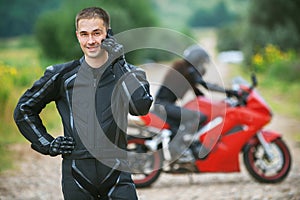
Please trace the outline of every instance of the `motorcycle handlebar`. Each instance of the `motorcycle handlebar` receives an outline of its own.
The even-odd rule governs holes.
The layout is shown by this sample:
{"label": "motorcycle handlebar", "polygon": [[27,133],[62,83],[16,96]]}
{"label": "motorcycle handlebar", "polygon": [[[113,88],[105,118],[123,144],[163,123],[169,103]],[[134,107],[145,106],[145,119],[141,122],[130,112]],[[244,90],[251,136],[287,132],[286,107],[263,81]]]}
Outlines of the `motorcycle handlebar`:
{"label": "motorcycle handlebar", "polygon": [[242,106],[247,104],[247,98],[249,94],[248,92],[233,90],[226,89],[225,91],[226,95],[228,98],[235,97],[238,101],[238,103],[236,105]]}
{"label": "motorcycle handlebar", "polygon": [[234,97],[239,98],[239,94],[238,91],[234,90],[226,89],[225,92],[227,97]]}
{"label": "motorcycle handlebar", "polygon": [[232,97],[236,97],[238,101],[238,105],[246,105],[247,101],[247,98],[250,92],[256,87],[258,83],[257,82],[257,78],[254,72],[253,74],[252,72],[251,76],[251,80],[252,84],[249,88],[249,91],[238,90],[226,89],[225,91],[226,95],[228,98]]}

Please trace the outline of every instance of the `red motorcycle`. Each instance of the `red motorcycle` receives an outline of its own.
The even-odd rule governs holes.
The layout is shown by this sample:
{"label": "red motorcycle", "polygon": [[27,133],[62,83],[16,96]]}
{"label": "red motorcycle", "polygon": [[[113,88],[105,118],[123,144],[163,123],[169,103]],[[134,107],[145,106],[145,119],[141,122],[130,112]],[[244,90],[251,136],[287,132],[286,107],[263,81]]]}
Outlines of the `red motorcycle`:
{"label": "red motorcycle", "polygon": [[157,180],[162,172],[178,174],[179,173],[220,173],[240,172],[240,167],[239,156],[242,152],[244,165],[251,176],[259,182],[266,183],[276,183],[284,180],[287,176],[290,170],[292,160],[289,149],[279,133],[273,131],[263,130],[264,126],[270,122],[272,115],[270,108],[256,90],[254,89],[257,84],[256,77],[252,75],[252,86],[240,77],[233,80],[233,91],[237,91],[234,96],[228,96],[223,100],[213,101],[203,96],[199,96],[184,105],[185,108],[198,111],[201,106],[201,111],[207,115],[208,119],[200,129],[193,136],[194,141],[199,140],[206,148],[211,150],[206,156],[196,155],[194,162],[186,163],[180,163],[171,158],[168,145],[171,140],[171,135],[170,126],[156,113],[151,111],[146,116],[133,117],[129,118],[128,155],[134,182],[138,188],[149,186]]}

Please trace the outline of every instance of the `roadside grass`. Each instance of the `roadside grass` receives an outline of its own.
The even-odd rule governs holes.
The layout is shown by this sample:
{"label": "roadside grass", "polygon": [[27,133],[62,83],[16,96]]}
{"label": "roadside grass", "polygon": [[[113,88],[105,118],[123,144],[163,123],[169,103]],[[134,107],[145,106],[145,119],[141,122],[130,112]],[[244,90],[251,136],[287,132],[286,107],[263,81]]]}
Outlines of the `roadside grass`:
{"label": "roadside grass", "polygon": [[[40,55],[39,49],[34,41],[32,37],[21,37],[19,38],[15,38],[4,40],[0,40],[0,84],[1,82],[0,95],[6,95],[4,96],[0,96],[1,105],[0,120],[1,121],[0,128],[0,173],[6,170],[14,167],[14,151],[13,144],[27,142],[19,132],[13,120],[13,112],[18,100],[28,87],[32,85],[34,81],[42,75],[47,63],[52,62],[45,59],[41,60],[39,55]],[[51,103],[41,112],[41,117],[45,123],[46,128],[54,135],[57,135],[61,133],[61,128],[59,116],[55,108],[55,104]]]}

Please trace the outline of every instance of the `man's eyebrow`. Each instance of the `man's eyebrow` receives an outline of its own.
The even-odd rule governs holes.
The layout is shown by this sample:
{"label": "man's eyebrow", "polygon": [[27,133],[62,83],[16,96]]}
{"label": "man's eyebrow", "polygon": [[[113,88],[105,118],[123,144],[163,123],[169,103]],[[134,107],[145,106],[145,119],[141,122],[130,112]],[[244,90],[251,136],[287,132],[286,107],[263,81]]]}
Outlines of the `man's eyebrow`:
{"label": "man's eyebrow", "polygon": [[[96,29],[91,31],[94,32],[101,31],[102,33],[103,29]],[[83,30],[78,33],[87,33],[88,31]]]}
{"label": "man's eyebrow", "polygon": [[102,32],[104,30],[100,29],[96,29],[94,30],[93,31],[93,32],[100,31]]}

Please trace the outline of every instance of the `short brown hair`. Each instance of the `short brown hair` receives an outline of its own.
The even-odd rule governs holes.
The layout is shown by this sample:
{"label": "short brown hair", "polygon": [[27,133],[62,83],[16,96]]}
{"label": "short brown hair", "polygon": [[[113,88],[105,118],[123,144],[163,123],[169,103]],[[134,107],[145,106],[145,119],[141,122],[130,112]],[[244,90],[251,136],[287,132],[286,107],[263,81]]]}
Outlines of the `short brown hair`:
{"label": "short brown hair", "polygon": [[104,25],[108,28],[110,27],[110,17],[108,13],[103,9],[99,7],[89,7],[81,10],[76,16],[75,25],[77,31],[78,25],[79,20],[84,19],[100,18],[101,19],[104,21]]}

